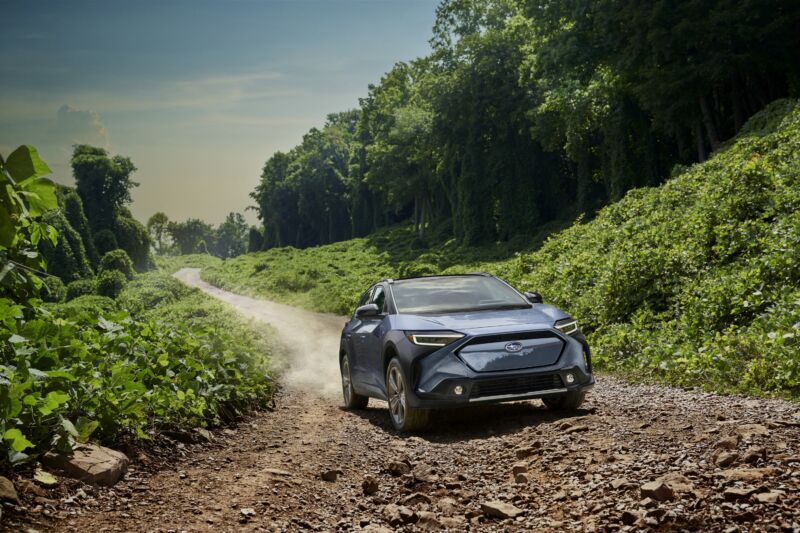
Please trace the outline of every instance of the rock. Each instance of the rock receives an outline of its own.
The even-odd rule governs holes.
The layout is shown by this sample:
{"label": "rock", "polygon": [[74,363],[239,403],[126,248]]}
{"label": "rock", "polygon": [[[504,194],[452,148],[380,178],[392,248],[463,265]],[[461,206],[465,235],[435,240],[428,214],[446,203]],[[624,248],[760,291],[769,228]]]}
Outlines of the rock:
{"label": "rock", "polygon": [[623,524],[628,526],[633,525],[640,520],[641,520],[642,516],[640,512],[636,511],[624,510],[620,517],[620,520]]}
{"label": "rock", "polygon": [[341,470],[334,469],[328,470],[321,472],[320,476],[324,481],[331,482],[335,482],[340,474],[344,473]]}
{"label": "rock", "polygon": [[440,523],[446,528],[451,531],[463,531],[467,530],[465,518],[461,517],[444,517],[440,519]]}
{"label": "rock", "polygon": [[365,527],[362,531],[372,533],[393,533],[393,530],[380,525],[370,524]]}
{"label": "rock", "polygon": [[759,503],[766,504],[777,503],[780,498],[784,495],[783,491],[775,490],[771,490],[767,492],[758,493],[753,496],[755,500]]}
{"label": "rock", "polygon": [[752,487],[742,487],[740,488],[729,488],[724,491],[723,496],[727,501],[736,501],[746,499],[748,498],[758,490]]}
{"label": "rock", "polygon": [[266,468],[265,467],[264,472],[274,475],[279,476],[285,476],[287,477],[292,475],[291,473],[285,470],[274,468]]}
{"label": "rock", "polygon": [[776,474],[776,471],[772,468],[739,468],[735,469],[732,469],[722,473],[723,477],[732,481],[753,481],[760,480],[766,477],[770,477]]}
{"label": "rock", "polygon": [[412,510],[406,507],[395,505],[397,504],[387,504],[384,508],[382,513],[384,518],[389,525],[396,527],[404,524],[413,522],[417,516]]}
{"label": "rock", "polygon": [[4,501],[13,503],[18,505],[20,503],[18,495],[14,486],[12,482],[8,479],[4,477],[0,476],[0,501]]}
{"label": "rock", "polygon": [[735,431],[739,436],[745,439],[750,438],[754,436],[765,436],[769,434],[769,431],[767,427],[759,424],[745,424],[737,427]]}
{"label": "rock", "polygon": [[751,511],[746,511],[734,516],[733,520],[738,523],[751,522],[755,521],[758,517]]}
{"label": "rock", "polygon": [[194,430],[199,440],[207,442],[212,442],[214,439],[212,433],[208,430],[204,428],[195,428]]}
{"label": "rock", "polygon": [[738,445],[738,436],[730,436],[720,440],[715,444],[715,448],[720,449],[733,450],[737,449]]}
{"label": "rock", "polygon": [[419,463],[412,469],[412,473],[414,477],[417,481],[430,483],[434,483],[438,481],[439,477],[430,466],[424,463]]}
{"label": "rock", "polygon": [[422,530],[438,530],[444,527],[442,523],[436,517],[435,513],[428,511],[420,511],[418,514],[418,518],[416,522],[416,527]]}
{"label": "rock", "polygon": [[362,482],[362,490],[365,495],[371,495],[376,493],[379,489],[379,484],[377,480],[374,476],[370,475],[366,475]]}
{"label": "rock", "polygon": [[49,452],[42,457],[42,462],[50,468],[61,471],[67,476],[89,483],[104,486],[112,486],[122,477],[130,461],[123,453],[100,446],[89,444],[79,444],[70,455]]}
{"label": "rock", "polygon": [[524,459],[534,455],[541,446],[540,442],[536,441],[529,446],[528,447],[518,448],[515,453],[517,459]]}
{"label": "rock", "polygon": [[500,501],[488,501],[490,502],[481,503],[481,509],[485,516],[503,519],[514,518],[524,513],[524,510],[518,508],[511,504]]}
{"label": "rock", "polygon": [[556,501],[561,501],[566,500],[567,496],[566,492],[562,491],[559,491],[554,494],[553,495],[553,499]]}
{"label": "rock", "polygon": [[725,468],[735,463],[739,456],[737,452],[731,452],[723,452],[717,455],[715,459],[715,464],[721,468]]}
{"label": "rock", "polygon": [[387,467],[387,471],[393,476],[399,476],[410,473],[411,469],[408,463],[400,461],[391,461]]}
{"label": "rock", "polygon": [[452,498],[446,497],[440,499],[437,503],[438,508],[440,509],[443,515],[448,516],[452,516],[457,513],[458,509],[458,503]]}
{"label": "rock", "polygon": [[431,502],[430,498],[426,495],[422,493],[417,492],[403,498],[402,503],[404,505],[413,505],[421,503],[429,503]]}
{"label": "rock", "polygon": [[515,475],[515,483],[520,484],[526,484],[530,481],[528,475],[524,473],[520,473]]}
{"label": "rock", "polygon": [[48,472],[44,471],[41,467],[37,467],[35,471],[33,479],[38,483],[43,486],[52,487],[58,484],[57,478]]}
{"label": "rock", "polygon": [[657,479],[657,481],[661,481],[667,484],[677,493],[682,493],[691,492],[694,488],[693,482],[683,475],[676,472],[671,472]]}
{"label": "rock", "polygon": [[565,432],[566,434],[570,434],[579,432],[583,432],[589,430],[589,426],[585,425],[574,425],[576,426],[569,427]]}
{"label": "rock", "polygon": [[528,467],[527,463],[523,462],[517,462],[519,463],[515,463],[512,467],[512,473],[515,475],[528,472]]}
{"label": "rock", "polygon": [[675,494],[672,488],[665,482],[656,480],[645,484],[640,487],[641,493],[642,496],[651,498],[657,501],[665,501],[674,499]]}
{"label": "rock", "polygon": [[246,523],[256,514],[254,508],[240,508],[240,516],[238,521],[243,524]]}
{"label": "rock", "polygon": [[27,494],[31,494],[38,497],[46,497],[47,493],[44,489],[34,483],[30,480],[26,479],[19,479],[16,484],[17,489],[22,492]]}
{"label": "rock", "polygon": [[742,457],[743,462],[751,464],[756,463],[760,459],[766,460],[766,450],[764,447],[754,446],[747,449],[744,453]]}
{"label": "rock", "polygon": [[618,489],[629,483],[629,480],[625,478],[618,478],[611,481],[611,485],[613,489]]}

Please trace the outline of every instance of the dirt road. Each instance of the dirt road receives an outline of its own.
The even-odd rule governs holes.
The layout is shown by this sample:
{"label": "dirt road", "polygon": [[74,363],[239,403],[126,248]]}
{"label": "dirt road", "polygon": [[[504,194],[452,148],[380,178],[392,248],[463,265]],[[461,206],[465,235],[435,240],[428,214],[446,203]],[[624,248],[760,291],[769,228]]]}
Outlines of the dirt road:
{"label": "dirt road", "polygon": [[652,386],[631,385],[603,376],[582,411],[571,416],[555,416],[535,401],[437,414],[429,432],[412,437],[398,435],[390,428],[384,403],[373,401],[363,413],[340,410],[336,355],[341,319],[224,292],[201,281],[197,270],[184,269],[176,276],[239,309],[246,316],[271,323],[288,347],[286,379],[275,410],[257,414],[236,429],[217,432],[213,443],[185,445],[178,460],[150,474],[135,466],[114,489],[86,489],[74,505],[64,504],[55,512],[57,529],[65,531],[205,531],[390,530],[513,531],[611,530],[800,531],[800,407],[788,402],[731,397]]}

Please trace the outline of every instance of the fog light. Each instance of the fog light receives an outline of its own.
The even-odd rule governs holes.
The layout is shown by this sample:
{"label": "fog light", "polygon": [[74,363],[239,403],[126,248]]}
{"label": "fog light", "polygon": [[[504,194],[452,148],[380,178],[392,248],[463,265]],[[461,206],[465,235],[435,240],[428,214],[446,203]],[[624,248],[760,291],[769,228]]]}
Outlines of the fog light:
{"label": "fog light", "polygon": [[463,387],[460,385],[458,385],[454,387],[453,392],[457,395],[462,395],[464,391]]}
{"label": "fog light", "polygon": [[568,373],[567,375],[566,373],[566,380],[567,384],[571,384],[574,383],[575,379],[574,375],[572,373]]}

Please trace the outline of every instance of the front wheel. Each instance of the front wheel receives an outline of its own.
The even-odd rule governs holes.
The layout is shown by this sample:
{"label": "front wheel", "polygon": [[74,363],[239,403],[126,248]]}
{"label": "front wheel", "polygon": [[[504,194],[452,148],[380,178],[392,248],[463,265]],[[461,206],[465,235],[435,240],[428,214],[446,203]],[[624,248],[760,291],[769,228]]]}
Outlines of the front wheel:
{"label": "front wheel", "polygon": [[357,394],[353,388],[351,374],[349,359],[346,353],[342,358],[340,366],[341,373],[344,404],[347,409],[365,409],[370,398]]}
{"label": "front wheel", "polygon": [[551,410],[558,411],[569,411],[579,409],[585,398],[585,392],[573,391],[555,396],[546,397],[542,398],[543,403]]}
{"label": "front wheel", "polygon": [[386,376],[386,387],[390,418],[396,430],[403,432],[419,430],[427,425],[430,411],[411,407],[407,401],[408,385],[398,359],[393,357],[388,366]]}

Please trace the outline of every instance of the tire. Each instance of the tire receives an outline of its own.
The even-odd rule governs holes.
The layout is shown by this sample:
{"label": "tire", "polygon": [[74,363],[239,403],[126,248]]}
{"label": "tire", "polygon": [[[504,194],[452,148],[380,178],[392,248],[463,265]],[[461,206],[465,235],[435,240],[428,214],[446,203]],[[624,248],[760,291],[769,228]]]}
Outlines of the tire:
{"label": "tire", "polygon": [[429,418],[429,410],[414,408],[408,405],[407,396],[409,386],[400,364],[397,358],[393,358],[389,363],[386,373],[386,388],[390,419],[396,430],[402,432],[411,432],[423,429],[427,426]]}
{"label": "tire", "polygon": [[342,385],[344,404],[346,409],[353,410],[365,409],[369,401],[368,397],[357,394],[353,388],[348,355],[344,354],[340,362],[340,368],[342,379]]}
{"label": "tire", "polygon": [[585,392],[574,391],[555,396],[546,397],[542,398],[543,403],[551,410],[556,411],[570,411],[577,410],[583,402],[585,398]]}

